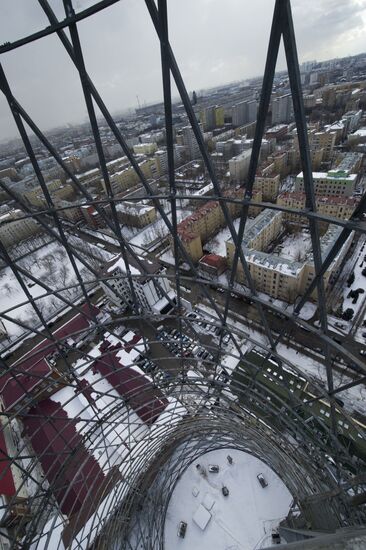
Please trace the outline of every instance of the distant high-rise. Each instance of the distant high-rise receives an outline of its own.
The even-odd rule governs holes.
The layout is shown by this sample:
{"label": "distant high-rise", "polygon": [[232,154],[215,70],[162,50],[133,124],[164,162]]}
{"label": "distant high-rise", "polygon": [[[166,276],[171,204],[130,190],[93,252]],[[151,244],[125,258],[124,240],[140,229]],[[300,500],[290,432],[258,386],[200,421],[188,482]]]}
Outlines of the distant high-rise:
{"label": "distant high-rise", "polygon": [[291,94],[285,94],[285,95],[275,98],[272,103],[272,124],[286,123],[290,122],[293,118],[293,110],[292,99]]}
{"label": "distant high-rise", "polygon": [[258,102],[256,100],[252,100],[247,103],[247,123],[255,122],[257,117]]}
{"label": "distant high-rise", "polygon": [[229,160],[229,167],[231,180],[236,183],[244,183],[245,180],[248,174],[249,167],[251,155],[251,149],[249,149],[244,151],[235,157]]}
{"label": "distant high-rise", "polygon": [[212,130],[217,127],[220,127],[224,125],[224,108],[216,105],[212,106],[206,108],[202,110],[200,114],[200,118],[204,131],[208,131]]}
{"label": "distant high-rise", "polygon": [[239,126],[256,121],[258,104],[256,100],[251,100],[249,101],[243,101],[233,106],[232,111],[232,124],[235,126]]}
{"label": "distant high-rise", "polygon": [[183,143],[186,148],[186,149],[191,160],[200,157],[200,152],[198,144],[191,126],[187,126],[182,129],[182,131]]}

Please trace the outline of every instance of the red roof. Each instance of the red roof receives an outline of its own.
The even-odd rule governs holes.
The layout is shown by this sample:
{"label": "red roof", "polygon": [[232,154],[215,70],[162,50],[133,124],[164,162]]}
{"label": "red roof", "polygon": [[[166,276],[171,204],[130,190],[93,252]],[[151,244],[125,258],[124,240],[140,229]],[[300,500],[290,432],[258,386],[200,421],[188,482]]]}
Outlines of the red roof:
{"label": "red roof", "polygon": [[[10,367],[10,369],[0,377],[0,391],[3,398],[5,410],[11,409],[29,393],[35,389],[44,379],[52,373],[52,369],[45,358],[57,350],[56,345],[52,340],[46,338]],[[95,317],[99,313],[99,309],[93,305],[90,311],[88,304],[84,304],[81,308],[84,313],[79,313],[52,334],[59,340],[64,340],[76,333],[81,332],[89,327],[91,318]]]}
{"label": "red roof", "polygon": [[200,261],[200,263],[204,263],[208,265],[216,268],[220,268],[225,260],[226,259],[222,256],[214,254],[206,254]]}
{"label": "red roof", "polygon": [[46,477],[51,487],[52,492],[64,514],[70,516],[78,512],[83,507],[92,510],[94,501],[104,480],[104,474],[95,458],[89,454],[85,447],[81,436],[77,431],[75,427],[77,419],[70,419],[64,409],[57,403],[49,399],[45,399],[32,408],[23,420],[24,429],[41,464]]}
{"label": "red roof", "polygon": [[[149,379],[132,368],[121,364],[117,351],[114,346],[110,346],[109,351],[105,351],[105,344],[103,344],[105,354],[96,360],[92,365],[93,372],[97,371],[105,377],[106,379],[144,422],[148,424],[153,423],[166,407],[168,402],[160,390],[154,387]],[[124,349],[128,352],[134,339]],[[137,341],[141,339],[140,335]]]}
{"label": "red roof", "polygon": [[2,425],[0,425],[0,494],[10,497],[14,496],[16,493],[13,476],[11,469],[9,457],[5,439]]}

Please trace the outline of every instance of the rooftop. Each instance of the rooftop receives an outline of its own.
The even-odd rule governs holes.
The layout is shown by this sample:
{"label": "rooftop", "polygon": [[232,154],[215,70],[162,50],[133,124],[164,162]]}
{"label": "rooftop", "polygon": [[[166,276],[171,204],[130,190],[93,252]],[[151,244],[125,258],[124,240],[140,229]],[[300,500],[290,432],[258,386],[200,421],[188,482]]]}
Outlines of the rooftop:
{"label": "rooftop", "polygon": [[[321,179],[328,179],[333,181],[336,180],[342,180],[342,181],[346,180],[352,182],[356,180],[358,174],[348,174],[344,171],[336,169],[325,172],[313,172],[312,175],[314,180]],[[303,172],[301,172],[297,175],[297,179],[303,179]]]}

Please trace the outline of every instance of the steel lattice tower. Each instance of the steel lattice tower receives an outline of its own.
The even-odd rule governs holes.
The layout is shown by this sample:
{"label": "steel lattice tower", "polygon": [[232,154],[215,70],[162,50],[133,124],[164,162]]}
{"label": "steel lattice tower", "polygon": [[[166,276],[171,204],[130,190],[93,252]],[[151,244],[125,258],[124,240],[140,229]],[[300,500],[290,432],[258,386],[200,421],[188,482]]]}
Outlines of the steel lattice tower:
{"label": "steel lattice tower", "polygon": [[[365,521],[365,437],[362,423],[345,412],[338,402],[344,392],[365,382],[366,367],[361,359],[330,338],[324,275],[352,233],[365,235],[365,194],[349,220],[334,219],[317,212],[302,91],[290,0],[276,0],[246,186],[241,198],[227,198],[205,145],[203,135],[168,38],[167,0],[144,0],[160,45],[168,168],[168,188],[162,192],[148,180],[88,74],[78,30],[78,23],[119,1],[102,0],[76,13],[71,0],[63,0],[66,18],[58,20],[46,0],[38,0],[50,23],[47,28],[11,43],[0,45],[0,56],[56,33],[79,75],[106,195],[96,200],[17,99],[0,63],[0,86],[44,196],[45,207],[36,209],[1,179],[1,188],[14,200],[24,219],[36,220],[50,240],[60,246],[75,275],[75,283],[53,285],[36,276],[0,241],[0,259],[9,268],[34,313],[32,325],[11,316],[12,308],[2,308],[1,320],[15,322],[21,329],[25,355],[19,356],[14,340],[1,343],[2,390],[1,411],[1,479],[6,485],[11,474],[19,480],[14,494],[3,500],[1,526],[5,548],[163,548],[164,523],[169,499],[180,476],[194,459],[213,449],[232,448],[248,452],[264,461],[281,477],[294,499],[293,513],[288,516],[287,526],[317,530],[361,527]],[[227,285],[214,284],[223,290],[224,304],[220,307],[210,291],[210,281],[201,276],[177,232],[179,205],[187,196],[176,187],[171,80],[174,80],[214,191],[209,200],[217,200],[235,248],[232,270]],[[310,233],[315,275],[292,311],[284,311],[258,294],[241,243],[252,206],[291,213],[305,219]],[[253,200],[253,190],[269,106],[281,36],[284,44],[306,194],[305,208],[295,209]],[[123,263],[131,300],[127,312],[104,316],[100,294],[95,293],[101,282],[107,287],[114,278],[88,257],[62,214],[66,208],[56,205],[37,157],[36,142],[59,164],[85,206],[92,206],[108,228]],[[137,176],[144,193],[139,199],[151,201],[172,239],[174,266],[165,272],[151,273],[121,229],[117,208],[123,201],[113,190],[96,113],[97,108]],[[148,382],[128,365],[121,366],[113,360],[119,349],[120,324],[134,325],[141,339],[128,341],[128,349],[144,355],[157,342],[156,326],[175,323],[179,336],[174,376],[168,379],[152,373]],[[301,327],[318,340],[324,359],[327,384],[321,385],[281,355],[277,347],[288,337],[288,327]],[[188,331],[192,341],[200,343],[193,317],[188,317],[181,288],[189,284],[216,315],[207,323],[219,328],[216,345],[206,344],[211,357],[202,367],[196,358],[186,355],[183,334]],[[229,324],[231,302],[238,297],[251,300],[262,327],[262,341],[245,335],[258,352],[254,356],[242,352],[242,331]],[[135,281],[152,279],[173,310],[154,319],[141,305]],[[287,377],[280,378],[277,391],[262,382],[269,360],[277,362],[278,369],[306,383],[307,397],[294,393]],[[227,334],[232,342],[232,356],[247,368],[245,375],[222,379],[223,341]],[[52,325],[41,299],[50,296],[58,300],[72,322],[70,331]],[[342,228],[337,239],[324,257],[321,251],[319,225],[322,221]],[[315,328],[299,316],[312,293],[317,292],[320,329]],[[333,355],[358,369],[352,380],[341,384],[334,380]],[[105,380],[118,389],[124,382],[126,368],[135,373],[123,395],[106,387]],[[89,344],[108,332],[111,342],[95,354]],[[325,420],[307,411],[321,401],[329,412]],[[68,398],[63,407],[49,398],[54,392],[68,389]],[[248,289],[245,293],[235,283],[238,266],[245,273]],[[240,205],[240,223],[236,230],[229,206]],[[267,316],[280,313],[283,323],[275,332]],[[43,358],[55,357],[58,365],[44,370]],[[340,419],[352,428],[351,440],[340,429]],[[88,384],[83,373],[93,369],[95,386]],[[40,296],[33,297],[29,283],[41,287]],[[11,387],[11,407],[4,399],[5,387]],[[199,205],[208,199],[197,194],[189,198]],[[176,290],[174,299],[166,290],[165,280]],[[71,421],[65,411],[77,407],[76,415]],[[149,428],[142,432],[138,418],[142,418]],[[153,422],[165,410],[164,422]],[[172,360],[161,351],[160,361]],[[180,270],[183,261],[188,270]]]}

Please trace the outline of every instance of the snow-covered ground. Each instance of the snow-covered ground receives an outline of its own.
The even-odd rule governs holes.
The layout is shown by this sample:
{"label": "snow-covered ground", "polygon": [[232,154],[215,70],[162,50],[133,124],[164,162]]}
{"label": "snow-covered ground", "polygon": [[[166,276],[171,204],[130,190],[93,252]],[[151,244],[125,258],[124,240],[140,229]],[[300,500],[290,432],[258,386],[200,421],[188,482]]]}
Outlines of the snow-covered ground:
{"label": "snow-covered ground", "polygon": [[287,235],[275,249],[273,253],[278,255],[289,260],[300,261],[304,260],[307,253],[311,248],[311,239],[309,231],[310,230],[304,229],[303,230],[292,234]]}
{"label": "snow-covered ground", "polygon": [[[165,524],[165,550],[187,549],[212,550],[252,550],[270,546],[272,530],[277,528],[281,520],[287,516],[292,500],[292,496],[280,478],[264,463],[252,455],[233,449],[220,449],[203,455],[188,467],[177,484],[168,506]],[[187,522],[186,536],[182,539],[176,534],[181,521]],[[269,485],[263,489],[256,477],[261,472]],[[219,465],[219,473],[211,473],[207,470],[210,464]],[[229,490],[229,495],[225,497],[222,492],[223,485]],[[230,466],[227,455],[232,456],[233,462]],[[205,528],[200,528],[208,521]],[[200,471],[196,468],[200,464]]]}
{"label": "snow-covered ground", "polygon": [[[29,273],[40,280],[54,291],[75,284],[77,281],[75,273],[63,247],[55,241],[39,249],[18,261],[17,264]],[[40,321],[31,304],[27,303],[28,299],[9,266],[0,270],[0,294],[1,312],[15,320],[19,320],[31,329],[39,325]],[[48,320],[60,308],[65,307],[65,303],[54,296],[50,295],[40,299],[35,302]],[[23,333],[26,329],[6,319],[2,319],[10,337],[16,337]],[[48,292],[40,285],[34,283],[22,275],[32,296],[37,297],[44,295]],[[77,286],[62,292],[65,298],[72,301],[82,292]],[[85,281],[92,280],[92,276],[81,262],[75,261]],[[15,309],[7,311],[10,307]]]}
{"label": "snow-covered ground", "polygon": [[[136,235],[129,240],[130,244],[143,247],[147,246],[158,238],[162,238],[168,236],[169,230],[167,226],[160,216],[159,216],[157,220],[153,223],[147,226],[141,231]],[[177,219],[178,223],[187,217],[193,212],[189,209],[177,210]],[[171,214],[168,214],[169,221],[172,221]]]}
{"label": "snow-covered ground", "polygon": [[[228,227],[223,228],[217,235],[208,241],[204,246],[209,252],[220,255],[226,257],[226,241],[231,238],[231,234]],[[235,230],[238,231],[239,226],[240,222],[240,218],[238,218],[233,221]]]}

